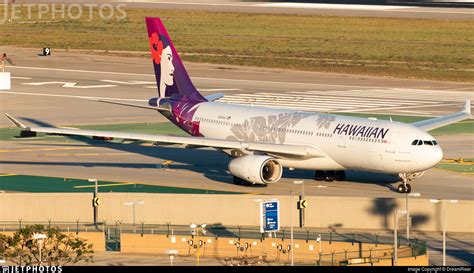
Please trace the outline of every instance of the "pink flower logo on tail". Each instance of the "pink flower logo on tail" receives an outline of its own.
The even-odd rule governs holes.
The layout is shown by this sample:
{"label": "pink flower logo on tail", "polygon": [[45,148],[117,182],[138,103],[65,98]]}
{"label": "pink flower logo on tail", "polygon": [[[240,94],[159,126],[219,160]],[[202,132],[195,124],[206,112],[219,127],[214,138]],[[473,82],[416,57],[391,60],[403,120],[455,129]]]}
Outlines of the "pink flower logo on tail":
{"label": "pink flower logo on tail", "polygon": [[161,57],[163,49],[163,44],[158,35],[155,31],[154,33],[152,33],[151,37],[149,37],[151,53],[152,55],[152,59],[154,60],[155,64],[160,64],[161,60]]}

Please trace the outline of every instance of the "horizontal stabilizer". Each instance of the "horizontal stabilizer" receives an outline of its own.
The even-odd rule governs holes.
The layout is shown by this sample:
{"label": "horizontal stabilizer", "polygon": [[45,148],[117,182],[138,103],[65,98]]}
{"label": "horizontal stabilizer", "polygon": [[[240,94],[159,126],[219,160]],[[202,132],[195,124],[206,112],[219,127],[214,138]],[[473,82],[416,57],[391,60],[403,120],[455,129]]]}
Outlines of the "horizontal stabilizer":
{"label": "horizontal stabilizer", "polygon": [[215,101],[225,96],[224,95],[223,93],[215,93],[217,94],[213,94],[205,96],[206,99],[210,102]]}
{"label": "horizontal stabilizer", "polygon": [[111,101],[99,99],[95,99],[85,98],[84,99],[97,102],[112,104],[124,106],[126,106],[138,108],[153,110],[170,111],[170,110],[171,109],[162,107],[145,105],[132,104],[120,102]]}
{"label": "horizontal stabilizer", "polygon": [[459,112],[448,115],[435,118],[421,121],[410,124],[426,131],[434,130],[435,129],[454,123],[464,120],[472,118],[471,111],[471,107],[470,100],[466,100],[464,104],[463,109]]}
{"label": "horizontal stabilizer", "polygon": [[23,124],[19,121],[8,114],[6,112],[5,115],[13,124],[19,128],[25,129],[29,129],[28,128],[27,126]]}

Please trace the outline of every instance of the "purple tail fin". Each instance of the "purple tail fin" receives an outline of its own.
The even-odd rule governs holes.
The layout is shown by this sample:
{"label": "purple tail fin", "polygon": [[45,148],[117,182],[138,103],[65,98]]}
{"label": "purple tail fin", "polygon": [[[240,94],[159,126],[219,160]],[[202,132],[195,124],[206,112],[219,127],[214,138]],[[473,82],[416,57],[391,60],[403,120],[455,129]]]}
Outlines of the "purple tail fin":
{"label": "purple tail fin", "polygon": [[162,22],[159,18],[146,18],[146,22],[152,59],[158,88],[158,94],[160,98],[179,95],[189,100],[196,101],[207,101],[197,90],[190,79],[178,54]]}

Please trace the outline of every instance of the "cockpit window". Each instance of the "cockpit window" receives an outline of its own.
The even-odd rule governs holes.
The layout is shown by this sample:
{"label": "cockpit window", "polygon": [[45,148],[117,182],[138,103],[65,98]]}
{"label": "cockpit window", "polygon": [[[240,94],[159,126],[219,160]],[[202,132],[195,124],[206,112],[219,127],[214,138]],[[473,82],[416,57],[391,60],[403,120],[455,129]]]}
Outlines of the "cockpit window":
{"label": "cockpit window", "polygon": [[415,145],[419,146],[423,145],[427,145],[434,146],[439,144],[434,140],[413,140],[413,143],[412,141],[411,145]]}

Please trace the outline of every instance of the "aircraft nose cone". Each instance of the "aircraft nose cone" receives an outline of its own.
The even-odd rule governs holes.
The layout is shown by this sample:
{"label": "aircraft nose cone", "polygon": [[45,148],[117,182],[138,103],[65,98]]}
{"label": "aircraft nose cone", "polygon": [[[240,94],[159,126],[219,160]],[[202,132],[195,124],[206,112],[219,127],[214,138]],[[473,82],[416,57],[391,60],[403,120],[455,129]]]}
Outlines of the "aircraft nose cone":
{"label": "aircraft nose cone", "polygon": [[441,148],[441,147],[437,146],[433,154],[434,165],[438,164],[441,161],[443,157],[443,152]]}
{"label": "aircraft nose cone", "polygon": [[438,146],[439,147],[432,147],[434,148],[429,154],[429,159],[428,159],[430,166],[430,168],[435,166],[441,161],[443,157],[443,153],[442,149]]}

